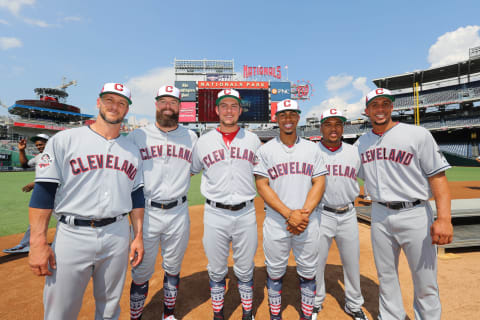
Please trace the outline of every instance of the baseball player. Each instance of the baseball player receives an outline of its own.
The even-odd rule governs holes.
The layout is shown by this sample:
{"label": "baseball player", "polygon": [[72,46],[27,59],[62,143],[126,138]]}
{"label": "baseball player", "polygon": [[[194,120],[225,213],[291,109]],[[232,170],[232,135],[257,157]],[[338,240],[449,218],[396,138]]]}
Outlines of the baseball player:
{"label": "baseball player", "polygon": [[257,233],[256,214],[253,200],[256,194],[253,176],[253,167],[256,160],[255,153],[261,143],[256,135],[239,127],[237,122],[242,111],[240,93],[233,89],[220,90],[216,104],[216,112],[219,118],[219,127],[200,137],[193,151],[192,173],[196,174],[203,170],[201,182],[201,193],[206,199],[204,214],[204,232],[203,243],[208,262],[208,270],[214,319],[223,319],[223,308],[227,270],[227,259],[229,255],[230,243],[232,244],[234,264],[234,272],[238,280],[238,288],[240,295],[243,309],[242,320],[254,319],[252,310],[253,290],[254,257],[257,247]]}
{"label": "baseball player", "polygon": [[143,238],[145,253],[142,263],[132,269],[132,280],[130,292],[130,311],[131,319],[140,319],[148,292],[149,280],[153,274],[160,243],[163,261],[164,277],[164,308],[163,319],[174,320],[174,312],[180,276],[180,269],[189,238],[190,224],[188,208],[187,195],[190,183],[190,170],[192,159],[192,151],[198,137],[194,132],[178,125],[180,106],[180,92],[178,88],[170,85],[160,87],[155,99],[156,113],[156,123],[137,129],[127,136],[137,147],[143,160],[143,166],[145,205],[144,232]]}
{"label": "baseball player", "polygon": [[[38,134],[30,139],[35,145],[39,153],[35,157],[28,160],[25,151],[27,144],[26,139],[21,139],[18,144],[19,155],[19,159],[21,164],[23,168],[35,167],[41,157],[46,144],[49,138],[47,134],[42,133]],[[24,235],[19,244],[13,247],[8,249],[4,249],[3,252],[8,253],[25,253],[29,252],[30,246],[29,247],[30,237],[30,227],[29,225]],[[23,192],[30,192],[34,186],[34,182],[31,182],[21,188]]]}
{"label": "baseball player", "polygon": [[296,128],[301,115],[297,102],[286,98],[278,104],[276,115],[281,134],[260,147],[257,153],[258,163],[255,168],[257,190],[266,203],[266,215],[263,227],[263,244],[268,275],[267,282],[268,295],[271,319],[281,319],[281,302],[282,278],[286,271],[290,250],[293,250],[300,280],[301,302],[301,319],[311,319],[316,287],[315,281],[316,269],[318,258],[318,219],[310,218],[311,214],[321,199],[324,191],[326,170],[319,150],[315,143],[299,138],[296,133]]}
{"label": "baseball player", "polygon": [[[80,310],[84,292],[89,280],[93,277],[93,290],[96,304],[95,319],[118,319],[120,314],[119,304],[125,280],[128,258],[133,266],[137,266],[143,258],[142,230],[144,203],[141,159],[137,148],[125,137],[119,134],[120,128],[131,103],[131,96],[128,88],[118,83],[106,83],[97,100],[99,115],[94,124],[60,132],[50,139],[36,168],[35,185],[29,208],[31,231],[29,262],[32,272],[39,276],[46,276],[44,292],[44,319],[76,319]],[[47,225],[53,209],[58,220],[55,238],[52,248],[47,244]],[[129,247],[129,223],[126,216],[129,211],[133,226],[134,238]]]}
{"label": "baseball player", "polygon": [[368,320],[361,308],[364,301],[360,287],[359,259],[360,255],[358,227],[354,202],[359,193],[359,186],[357,180],[357,174],[361,164],[357,148],[341,140],[346,119],[338,108],[330,108],[323,113],[320,120],[322,137],[319,147],[325,161],[328,172],[326,179],[326,185],[322,200],[317,208],[316,213],[319,220],[319,258],[316,279],[317,289],[312,319],[316,320],[326,296],[324,273],[329,249],[334,238],[339,251],[343,266],[346,301],[344,310],[356,320]]}
{"label": "baseball player", "polygon": [[[397,270],[400,250],[403,249],[409,264],[414,284],[414,310],[416,319],[441,319],[441,309],[437,281],[437,268],[436,245],[448,244],[452,241],[453,231],[451,220],[450,196],[445,171],[450,168],[429,131],[422,127],[393,122],[391,116],[394,98],[388,89],[378,88],[367,94],[365,112],[370,119],[373,129],[364,135],[356,142],[362,164],[359,176],[364,179],[372,199],[371,239],[380,287],[379,306],[379,319],[405,319],[406,315],[403,306]],[[432,194],[435,199],[438,217],[435,222],[428,200]]]}

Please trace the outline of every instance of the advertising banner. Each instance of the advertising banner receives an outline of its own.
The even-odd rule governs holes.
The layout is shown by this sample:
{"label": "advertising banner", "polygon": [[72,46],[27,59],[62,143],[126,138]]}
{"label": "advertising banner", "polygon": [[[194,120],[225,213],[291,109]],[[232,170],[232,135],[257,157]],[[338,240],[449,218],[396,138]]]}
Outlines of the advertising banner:
{"label": "advertising banner", "polygon": [[281,101],[285,99],[290,99],[291,97],[291,83],[289,82],[270,82],[270,87],[271,101]]}
{"label": "advertising banner", "polygon": [[41,124],[24,123],[18,122],[14,122],[14,126],[23,127],[35,128],[39,129],[43,129],[54,130],[59,131],[67,129],[66,127],[53,125]]}
{"label": "advertising banner", "polygon": [[[240,122],[268,122],[269,115],[268,112],[268,90],[238,89],[242,100],[242,113],[239,119]],[[215,104],[218,92],[222,89],[198,89],[198,122],[218,122],[219,120],[215,110]]]}
{"label": "advertising banner", "polygon": [[183,123],[186,122],[196,122],[196,102],[181,102],[179,118],[179,122]]}
{"label": "advertising banner", "polygon": [[267,81],[198,81],[198,89],[221,89],[225,88],[246,89],[268,89],[269,86]]}
{"label": "advertising banner", "polygon": [[275,114],[277,109],[277,106],[278,102],[276,102],[272,101],[271,104],[271,116],[270,120],[273,122],[276,122],[276,118]]}
{"label": "advertising banner", "polygon": [[197,97],[196,96],[196,81],[175,81],[175,87],[176,87],[180,90],[181,94],[181,101],[191,102],[195,102]]}

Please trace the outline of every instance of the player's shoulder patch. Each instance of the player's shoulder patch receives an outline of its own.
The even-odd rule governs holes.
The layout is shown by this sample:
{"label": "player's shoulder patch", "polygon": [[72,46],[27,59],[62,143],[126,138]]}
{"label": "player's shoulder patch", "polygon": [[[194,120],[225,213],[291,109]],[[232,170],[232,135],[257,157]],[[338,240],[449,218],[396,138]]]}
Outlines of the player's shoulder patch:
{"label": "player's shoulder patch", "polygon": [[38,164],[39,168],[45,168],[49,166],[54,161],[54,157],[48,153],[44,152],[40,158]]}

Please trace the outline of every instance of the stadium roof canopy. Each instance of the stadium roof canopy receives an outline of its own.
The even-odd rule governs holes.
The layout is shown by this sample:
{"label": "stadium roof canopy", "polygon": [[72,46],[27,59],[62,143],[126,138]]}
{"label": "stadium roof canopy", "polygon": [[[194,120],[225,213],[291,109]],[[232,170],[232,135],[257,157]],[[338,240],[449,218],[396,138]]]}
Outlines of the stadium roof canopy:
{"label": "stadium roof canopy", "polygon": [[61,119],[65,121],[79,121],[92,118],[93,115],[84,114],[67,111],[50,109],[32,106],[28,106],[17,104],[15,104],[8,108],[8,112],[11,114],[17,115],[28,118],[29,117],[41,118],[54,119]]}
{"label": "stadium roof canopy", "polygon": [[412,88],[416,81],[420,85],[426,83],[449,79],[454,79],[463,76],[469,76],[473,74],[480,73],[480,57],[476,57],[468,60],[449,65],[423,70],[403,74],[389,77],[374,79],[373,82],[377,87],[385,88],[393,90],[408,88]]}

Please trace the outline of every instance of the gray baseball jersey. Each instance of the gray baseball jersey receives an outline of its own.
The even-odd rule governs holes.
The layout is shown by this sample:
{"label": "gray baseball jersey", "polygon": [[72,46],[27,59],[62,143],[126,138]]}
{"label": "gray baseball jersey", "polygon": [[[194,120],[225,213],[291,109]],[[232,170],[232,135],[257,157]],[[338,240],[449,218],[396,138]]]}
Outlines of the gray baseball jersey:
{"label": "gray baseball jersey", "polygon": [[[187,195],[190,184],[190,172],[193,148],[198,138],[194,132],[179,125],[175,130],[165,132],[157,128],[156,124],[151,124],[145,127],[134,130],[126,137],[137,146],[143,162],[144,192],[146,203],[144,222],[144,242],[145,254],[141,264],[132,269],[132,278],[135,283],[141,284],[150,279],[153,274],[159,246],[161,243],[162,264],[164,271],[171,275],[179,274],[184,255],[189,239],[190,223],[188,211],[188,203],[182,203],[182,197]],[[177,201],[178,205],[169,209],[162,209],[151,206],[151,201],[163,204]]]}
{"label": "gray baseball jersey", "polygon": [[194,132],[181,126],[172,131],[164,132],[157,128],[155,124],[151,124],[145,127],[137,129],[130,133],[127,137],[130,140],[138,147],[143,163],[144,194],[147,201],[150,200],[161,202],[176,199],[187,194],[190,184],[190,169],[192,161],[192,155],[193,147],[198,138]]}
{"label": "gray baseball jersey", "polygon": [[[141,159],[137,148],[123,136],[108,140],[87,126],[59,132],[48,141],[41,158],[36,167],[36,182],[53,182],[58,184],[54,207],[55,215],[66,215],[65,223],[58,222],[55,240],[52,246],[56,259],[56,269],[51,270],[53,274],[46,278],[44,295],[45,319],[76,319],[80,310],[84,291],[91,277],[93,279],[96,302],[96,317],[104,319],[118,319],[120,312],[119,304],[128,263],[129,233],[129,221],[124,215],[132,210],[131,193],[143,186]],[[116,221],[102,227],[75,226],[72,215],[77,219],[100,219],[116,217]]]}
{"label": "gray baseball jersey", "polygon": [[[276,137],[260,147],[257,153],[258,163],[254,169],[254,174],[263,176],[269,179],[269,184],[284,204],[291,209],[299,209],[303,208],[307,195],[312,185],[312,178],[327,174],[322,156],[316,144],[304,139],[298,138],[294,146],[290,148],[286,146]],[[285,220],[282,216],[267,205],[267,216],[271,216],[275,219]]]}
{"label": "gray baseball jersey", "polygon": [[[319,148],[325,161],[328,172],[326,179],[326,185],[322,200],[316,211],[319,221],[319,239],[318,243],[319,255],[316,279],[317,289],[315,299],[315,307],[321,309],[326,296],[324,273],[330,247],[334,238],[337,245],[343,266],[346,304],[351,311],[358,311],[364,302],[360,287],[359,256],[360,258],[358,225],[356,217],[356,211],[352,203],[359,194],[359,186],[357,180],[357,174],[361,165],[357,147],[343,142],[338,150],[332,151],[319,142]],[[335,213],[325,209],[323,205],[334,208],[349,206],[348,211],[343,213]]]}
{"label": "gray baseball jersey", "polygon": [[192,173],[197,173],[203,170],[201,185],[201,192],[209,200],[227,205],[234,205],[246,203],[243,209],[236,211],[219,208],[211,204],[205,204],[204,217],[204,233],[203,242],[208,261],[207,267],[210,279],[216,282],[223,281],[228,271],[227,259],[230,251],[230,243],[232,243],[234,263],[234,273],[240,281],[247,282],[253,278],[254,264],[254,257],[257,247],[257,228],[255,210],[252,200],[256,194],[253,172],[253,168],[256,161],[255,154],[261,143],[259,139],[255,134],[240,128],[235,137],[227,147],[220,132],[213,130],[200,137],[194,148],[192,166]]}
{"label": "gray baseball jersey", "polygon": [[354,201],[359,193],[359,186],[357,180],[357,175],[360,168],[360,159],[357,148],[344,142],[339,149],[333,152],[329,150],[321,143],[318,143],[319,147],[325,161],[325,165],[328,172],[326,179],[326,186],[321,203],[330,207],[336,207],[343,206]]}
{"label": "gray baseball jersey", "polygon": [[438,146],[429,131],[422,127],[399,123],[382,135],[378,135],[370,131],[359,138],[355,144],[358,148],[362,164],[359,177],[364,179],[372,200],[384,202],[403,201],[428,200],[431,196],[428,178],[440,172],[447,170],[450,166],[440,151]]}
{"label": "gray baseball jersey", "polygon": [[42,155],[42,153],[37,154],[35,157],[34,157],[28,160],[27,165],[29,167],[35,167],[36,165],[39,161]]}
{"label": "gray baseball jersey", "polygon": [[237,204],[254,198],[256,194],[254,179],[252,173],[253,167],[256,160],[255,155],[256,151],[261,143],[259,138],[254,134],[241,128],[232,142],[229,149],[226,146],[220,132],[213,130],[200,137],[194,149],[194,155],[192,163],[192,173],[197,175],[203,168],[203,173],[201,183],[201,193],[208,199],[226,204]]}
{"label": "gray baseball jersey", "polygon": [[[359,176],[363,178],[373,200],[372,207],[371,237],[377,271],[380,282],[379,309],[381,319],[404,319],[406,315],[396,272],[400,250],[404,250],[411,270],[415,293],[414,310],[416,319],[441,319],[441,309],[437,280],[436,246],[431,244],[430,235],[430,228],[433,222],[433,212],[428,202],[431,192],[428,178],[450,168],[430,133],[425,128],[406,124],[399,123],[381,135],[370,132],[359,138],[356,144],[359,149],[362,165]],[[398,210],[388,208],[378,202],[412,202],[422,200],[418,205]]]}
{"label": "gray baseball jersey", "polygon": [[89,127],[85,126],[60,132],[48,141],[40,161],[36,168],[35,182],[53,182],[59,184],[55,199],[55,214],[66,214],[98,219],[113,217],[132,211],[132,202],[130,194],[143,185],[140,156],[137,148],[122,135],[115,139],[108,140],[98,134]]}
{"label": "gray baseball jersey", "polygon": [[[284,204],[291,209],[302,209],[308,193],[312,186],[312,178],[318,177],[327,173],[319,148],[312,142],[299,138],[292,147],[286,146],[276,137],[260,147],[257,153],[258,163],[254,169],[254,174],[268,178],[270,186]],[[316,265],[318,257],[317,241],[318,237],[318,219],[311,219],[305,231],[299,235],[294,236],[286,230],[284,217],[267,205],[266,217],[263,225],[264,240],[263,244],[266,260],[267,272],[271,278],[277,279],[283,276],[286,270],[289,254],[292,249],[296,260],[298,274],[306,278],[313,278],[316,273]]]}

